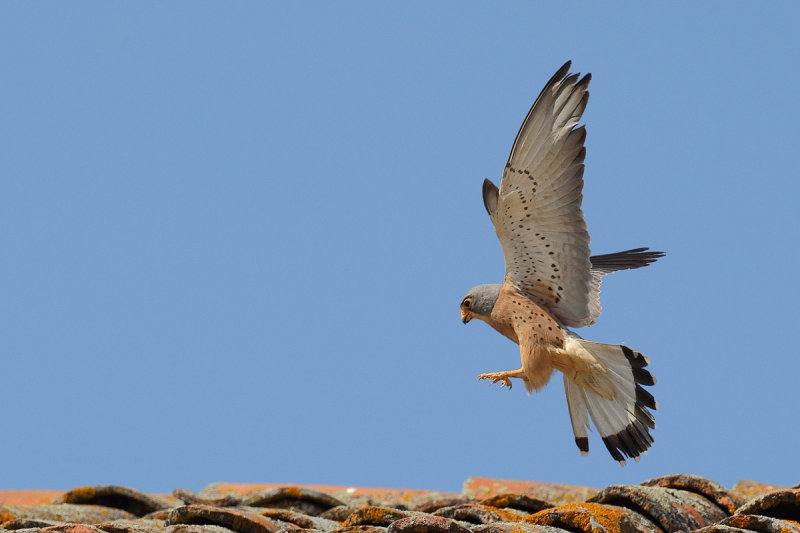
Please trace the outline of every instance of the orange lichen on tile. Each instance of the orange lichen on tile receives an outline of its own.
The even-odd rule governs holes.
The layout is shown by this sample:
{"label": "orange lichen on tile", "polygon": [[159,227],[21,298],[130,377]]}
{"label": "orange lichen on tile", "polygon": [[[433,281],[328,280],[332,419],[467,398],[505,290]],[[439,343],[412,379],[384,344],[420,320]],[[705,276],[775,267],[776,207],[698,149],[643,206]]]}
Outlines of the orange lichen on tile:
{"label": "orange lichen on tile", "polygon": [[[91,500],[95,498],[97,493],[96,488],[92,486],[80,486],[82,487],[77,487],[65,493],[65,497],[68,495],[72,497],[72,500],[82,502]],[[68,501],[68,503],[72,503],[72,501]]]}
{"label": "orange lichen on tile", "polygon": [[503,494],[511,493],[520,494],[536,498],[555,504],[562,504],[583,502],[596,493],[597,489],[586,487],[552,483],[483,478],[477,477],[471,477],[464,482],[463,491],[464,496],[477,499],[483,499]]}
{"label": "orange lichen on tile", "polygon": [[[733,527],[755,531],[761,531],[765,530],[764,521],[771,521],[773,526],[777,520],[773,518],[756,515],[735,515],[725,520],[725,525]],[[780,533],[797,533],[800,529],[800,524],[794,521],[788,520],[782,520],[784,524],[775,529]]]}
{"label": "orange lichen on tile", "polygon": [[50,503],[55,499],[61,497],[65,491],[49,490],[0,490],[0,504],[11,505],[37,505]]}
{"label": "orange lichen on tile", "polygon": [[402,518],[408,517],[410,513],[406,511],[402,511],[387,507],[365,506],[351,513],[345,521],[343,525],[347,527],[359,525],[387,526],[393,522]]}
{"label": "orange lichen on tile", "polygon": [[787,487],[779,486],[747,480],[741,480],[735,484],[731,490],[734,493],[743,501],[747,501],[754,498],[768,493],[787,489]]}
{"label": "orange lichen on tile", "polygon": [[40,529],[42,532],[55,533],[101,533],[101,530],[92,526],[81,524],[61,524]]}
{"label": "orange lichen on tile", "polygon": [[624,510],[620,508],[598,504],[584,503],[582,504],[567,504],[556,508],[543,510],[524,519],[525,522],[537,525],[556,526],[563,526],[580,529],[581,531],[595,533],[620,533],[620,526]]}
{"label": "orange lichen on tile", "polygon": [[620,533],[634,531],[642,533],[663,533],[662,529],[640,514],[629,509],[612,505],[592,503],[583,503],[579,504],[568,504],[553,508],[540,511],[523,519],[523,522],[536,525],[560,527],[569,531],[578,530],[587,533]]}
{"label": "orange lichen on tile", "polygon": [[507,522],[515,522],[519,521],[522,517],[520,511],[514,510],[505,509],[496,507],[486,506],[489,509],[494,513],[500,517],[500,521]]}

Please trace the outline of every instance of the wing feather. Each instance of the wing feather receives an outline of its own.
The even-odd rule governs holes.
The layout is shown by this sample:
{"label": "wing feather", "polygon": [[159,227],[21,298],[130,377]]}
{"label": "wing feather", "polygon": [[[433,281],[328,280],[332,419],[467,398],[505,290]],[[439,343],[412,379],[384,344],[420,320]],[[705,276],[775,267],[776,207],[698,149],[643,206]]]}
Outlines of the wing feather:
{"label": "wing feather", "polygon": [[506,278],[525,295],[547,308],[566,325],[575,327],[592,324],[594,307],[591,301],[594,283],[589,256],[589,237],[581,209],[586,130],[577,126],[588,101],[590,75],[568,74],[571,63],[567,62],[549,81],[531,108],[516,137],[503,176],[497,197],[490,214],[502,246],[506,263]]}

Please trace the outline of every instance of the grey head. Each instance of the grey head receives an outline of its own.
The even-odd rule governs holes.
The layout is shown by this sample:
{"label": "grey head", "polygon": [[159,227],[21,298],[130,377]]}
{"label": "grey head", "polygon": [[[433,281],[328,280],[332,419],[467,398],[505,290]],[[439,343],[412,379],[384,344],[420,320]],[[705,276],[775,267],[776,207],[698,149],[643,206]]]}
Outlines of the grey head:
{"label": "grey head", "polygon": [[461,302],[461,319],[465,324],[473,318],[480,318],[486,322],[491,313],[499,294],[500,284],[483,284],[475,287],[470,290]]}

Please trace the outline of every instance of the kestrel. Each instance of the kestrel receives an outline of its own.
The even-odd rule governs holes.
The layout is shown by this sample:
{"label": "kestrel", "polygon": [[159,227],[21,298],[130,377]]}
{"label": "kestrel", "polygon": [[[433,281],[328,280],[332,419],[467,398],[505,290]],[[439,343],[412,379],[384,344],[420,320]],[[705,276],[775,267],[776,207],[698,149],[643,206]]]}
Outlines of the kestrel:
{"label": "kestrel", "polygon": [[480,285],[470,290],[461,303],[461,316],[464,324],[477,317],[520,346],[521,369],[482,374],[477,377],[511,387],[511,378],[522,379],[528,391],[544,388],[555,370],[561,371],[576,444],[582,455],[588,454],[588,433],[590,417],[612,457],[624,465],[626,456],[637,460],[654,442],[649,430],[655,428],[655,419],[649,410],[658,408],[654,397],[642,387],[652,385],[657,381],[645,367],[650,363],[646,356],[626,346],[588,342],[567,328],[591,325],[600,314],[599,289],[603,275],[619,270],[644,267],[665,254],[641,248],[606,255],[590,256],[588,233],[581,208],[586,136],[585,126],[576,127],[588,102],[590,75],[568,74],[571,62],[565,63],[548,82],[527,115],[514,141],[499,189],[488,179],[483,182],[483,201],[501,244],[505,261],[504,283]]}

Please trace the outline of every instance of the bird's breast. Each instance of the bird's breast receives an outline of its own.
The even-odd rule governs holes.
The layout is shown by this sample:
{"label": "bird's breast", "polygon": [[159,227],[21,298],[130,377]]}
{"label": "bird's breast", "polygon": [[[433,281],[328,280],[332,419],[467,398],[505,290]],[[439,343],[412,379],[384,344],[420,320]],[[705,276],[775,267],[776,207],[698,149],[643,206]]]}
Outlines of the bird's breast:
{"label": "bird's breast", "polygon": [[499,292],[498,298],[492,311],[490,324],[494,329],[514,342],[520,344],[519,338],[536,339],[536,343],[547,346],[562,347],[564,335],[560,325],[548,311],[530,299],[519,293],[507,284],[503,284]]}

